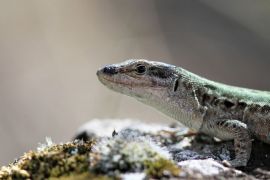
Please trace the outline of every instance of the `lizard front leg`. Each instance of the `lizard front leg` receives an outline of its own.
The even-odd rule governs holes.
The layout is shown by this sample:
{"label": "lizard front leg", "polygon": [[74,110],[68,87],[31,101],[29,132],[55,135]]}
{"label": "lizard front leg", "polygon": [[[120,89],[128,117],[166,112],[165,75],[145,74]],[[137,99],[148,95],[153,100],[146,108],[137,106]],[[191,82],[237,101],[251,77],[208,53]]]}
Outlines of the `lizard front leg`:
{"label": "lizard front leg", "polygon": [[205,131],[211,134],[211,135],[221,139],[221,140],[225,140],[234,139],[235,157],[236,158],[228,162],[234,167],[245,166],[246,166],[248,161],[249,160],[252,146],[252,141],[249,130],[248,131],[247,125],[237,120],[213,120],[209,122],[205,125],[204,131]]}

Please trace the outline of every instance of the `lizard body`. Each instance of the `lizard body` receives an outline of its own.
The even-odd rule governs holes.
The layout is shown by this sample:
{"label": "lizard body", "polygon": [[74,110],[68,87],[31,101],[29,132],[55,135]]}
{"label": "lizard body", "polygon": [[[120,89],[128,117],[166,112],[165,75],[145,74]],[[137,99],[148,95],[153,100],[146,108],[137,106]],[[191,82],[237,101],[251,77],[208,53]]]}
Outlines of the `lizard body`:
{"label": "lizard body", "polygon": [[182,68],[160,62],[150,61],[140,59],[138,60],[129,60],[118,64],[108,65],[97,71],[98,78],[104,85],[113,90],[135,98],[140,101],[155,108],[190,128],[218,138],[224,140],[234,140],[235,154],[235,159],[229,162],[233,166],[246,166],[250,156],[253,136],[266,143],[270,143],[270,92],[255,90],[227,85],[209,80],[192,73]]}

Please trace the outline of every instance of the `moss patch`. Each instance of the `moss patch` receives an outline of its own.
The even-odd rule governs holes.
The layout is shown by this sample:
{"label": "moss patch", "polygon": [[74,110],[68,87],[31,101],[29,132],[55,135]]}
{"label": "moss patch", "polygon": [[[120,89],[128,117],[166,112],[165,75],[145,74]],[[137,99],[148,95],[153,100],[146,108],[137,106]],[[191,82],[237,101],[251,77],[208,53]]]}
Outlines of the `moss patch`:
{"label": "moss patch", "polygon": [[86,172],[88,172],[89,166],[89,153],[91,150],[94,141],[83,142],[75,141],[68,143],[64,144],[52,145],[47,147],[43,147],[41,151],[31,151],[23,155],[20,159],[6,167],[2,167],[0,170],[0,179],[44,179],[52,177],[59,177],[64,175],[75,174]]}
{"label": "moss patch", "polygon": [[105,175],[100,175],[92,174],[88,172],[84,172],[86,173],[78,174],[72,174],[68,176],[63,176],[58,178],[57,176],[57,178],[55,177],[49,178],[49,180],[90,180],[88,179],[95,180],[114,180],[117,178],[113,178]]}
{"label": "moss patch", "polygon": [[20,159],[6,167],[2,167],[0,170],[0,179],[48,179],[52,180],[59,179],[65,180],[82,179],[80,180],[89,179],[100,180],[121,179],[122,174],[133,173],[140,173],[150,178],[157,178],[178,177],[180,171],[170,158],[170,154],[166,149],[159,146],[150,138],[139,135],[137,131],[127,130],[120,134],[111,138],[102,138],[87,142],[79,141],[70,142],[63,144],[55,144],[49,139],[47,139],[47,144],[39,146],[37,151],[31,151],[23,155]]}
{"label": "moss patch", "polygon": [[147,159],[144,163],[145,167],[145,171],[148,176],[152,178],[161,178],[165,176],[171,177],[172,176],[176,177],[179,176],[180,170],[180,169],[175,163],[170,160],[162,158],[158,158],[160,159],[154,161],[148,160]]}

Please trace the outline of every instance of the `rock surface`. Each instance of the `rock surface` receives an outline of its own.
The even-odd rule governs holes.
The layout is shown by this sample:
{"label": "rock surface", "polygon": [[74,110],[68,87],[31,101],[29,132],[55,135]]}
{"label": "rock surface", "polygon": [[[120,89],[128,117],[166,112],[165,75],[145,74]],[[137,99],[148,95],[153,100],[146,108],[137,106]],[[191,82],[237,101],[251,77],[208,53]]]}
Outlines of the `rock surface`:
{"label": "rock surface", "polygon": [[63,144],[55,144],[48,138],[46,145],[40,145],[37,151],[31,151],[25,154],[16,161],[8,166],[0,168],[0,179],[89,179],[194,179],[270,179],[270,146],[254,140],[252,155],[247,167],[236,169],[224,166],[221,162],[224,160],[230,160],[234,155],[232,142],[221,142],[216,139],[200,134],[196,134],[179,125],[175,124],[169,126],[164,124],[146,124],[139,121],[131,120],[93,120],[81,127],[74,138],[74,141]]}

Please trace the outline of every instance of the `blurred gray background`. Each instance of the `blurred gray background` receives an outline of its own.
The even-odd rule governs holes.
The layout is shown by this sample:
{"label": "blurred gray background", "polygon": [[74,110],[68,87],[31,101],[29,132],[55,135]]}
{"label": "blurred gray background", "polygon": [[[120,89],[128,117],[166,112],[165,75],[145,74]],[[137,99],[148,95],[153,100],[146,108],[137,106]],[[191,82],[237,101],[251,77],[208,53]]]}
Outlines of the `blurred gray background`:
{"label": "blurred gray background", "polygon": [[64,142],[70,140],[80,125],[94,118],[135,118],[147,121],[172,121],[149,108],[132,99],[113,92],[102,86],[98,81],[95,74],[97,69],[103,65],[122,61],[131,58],[143,58],[175,64],[211,79],[235,85],[265,90],[270,90],[269,70],[270,60],[270,1],[236,0],[223,0],[185,1],[173,0],[169,1],[159,0],[72,0],[44,1],[29,0],[25,1],[3,0],[0,4],[0,147],[0,165],[7,164],[27,151],[36,147],[39,142],[45,142],[45,136],[50,136],[56,142]]}

